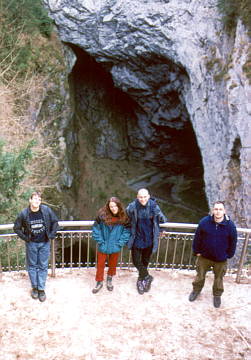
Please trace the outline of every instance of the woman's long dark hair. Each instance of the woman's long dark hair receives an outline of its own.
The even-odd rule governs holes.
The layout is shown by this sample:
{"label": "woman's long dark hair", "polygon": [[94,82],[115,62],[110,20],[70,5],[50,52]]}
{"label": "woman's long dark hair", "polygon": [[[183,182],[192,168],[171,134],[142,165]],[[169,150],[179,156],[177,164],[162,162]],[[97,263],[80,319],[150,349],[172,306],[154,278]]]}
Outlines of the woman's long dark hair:
{"label": "woman's long dark hair", "polygon": [[[125,225],[128,224],[129,220],[125,210],[120,200],[116,197],[112,197],[108,199],[104,207],[103,207],[98,211],[98,215],[101,219],[103,221],[108,225],[117,224],[121,224]],[[115,202],[118,207],[118,213],[115,215],[112,213],[109,207],[110,202]],[[115,217],[116,215],[117,220],[114,224],[114,221],[111,219]]]}

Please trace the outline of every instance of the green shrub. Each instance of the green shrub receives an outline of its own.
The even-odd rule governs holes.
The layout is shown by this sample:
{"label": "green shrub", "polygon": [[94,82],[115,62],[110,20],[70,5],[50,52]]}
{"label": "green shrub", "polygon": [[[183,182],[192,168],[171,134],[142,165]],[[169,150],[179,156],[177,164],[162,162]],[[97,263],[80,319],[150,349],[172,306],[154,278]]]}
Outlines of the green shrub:
{"label": "green shrub", "polygon": [[4,151],[4,142],[0,139],[0,222],[3,223],[9,220],[13,220],[13,214],[16,214],[18,210],[17,205],[19,202],[19,197],[26,197],[25,193],[20,194],[19,192],[21,183],[27,173],[26,166],[29,161],[32,157],[32,148],[34,145],[34,141],[29,142],[26,147],[21,149],[18,153]]}
{"label": "green shrub", "polygon": [[45,36],[50,36],[52,31],[52,20],[49,18],[41,0],[1,0],[1,7],[5,12],[5,16],[11,23],[13,27],[17,29],[21,29],[28,34],[32,34],[38,32]]}
{"label": "green shrub", "polygon": [[234,30],[235,30],[238,18],[240,18],[250,33],[251,31],[251,1],[249,0],[238,0],[240,1],[232,0],[218,0],[218,8],[221,14],[222,14],[222,18],[225,28],[228,33],[230,33]]}
{"label": "green shrub", "polygon": [[249,80],[250,85],[251,83],[251,46],[249,46],[247,59],[245,63],[242,68],[244,73],[245,73],[246,76]]}
{"label": "green shrub", "polygon": [[6,75],[4,79],[8,82],[17,74],[20,76],[25,76],[28,70],[33,69],[36,71],[36,67],[39,59],[38,54],[34,52],[34,48],[33,43],[38,35],[48,37],[51,35],[53,27],[52,21],[48,16],[45,9],[43,8],[41,0],[0,0],[0,76]]}
{"label": "green shrub", "polygon": [[249,35],[251,35],[251,4],[250,0],[242,0],[241,3],[240,12],[240,16],[243,23],[249,31]]}

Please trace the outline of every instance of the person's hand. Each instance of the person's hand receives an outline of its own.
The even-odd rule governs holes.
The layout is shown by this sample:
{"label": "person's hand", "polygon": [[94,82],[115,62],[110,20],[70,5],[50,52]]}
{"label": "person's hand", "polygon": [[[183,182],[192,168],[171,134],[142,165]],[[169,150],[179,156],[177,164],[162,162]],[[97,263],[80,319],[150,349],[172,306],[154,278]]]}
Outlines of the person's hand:
{"label": "person's hand", "polygon": [[202,255],[199,253],[195,255],[198,256],[198,257]]}

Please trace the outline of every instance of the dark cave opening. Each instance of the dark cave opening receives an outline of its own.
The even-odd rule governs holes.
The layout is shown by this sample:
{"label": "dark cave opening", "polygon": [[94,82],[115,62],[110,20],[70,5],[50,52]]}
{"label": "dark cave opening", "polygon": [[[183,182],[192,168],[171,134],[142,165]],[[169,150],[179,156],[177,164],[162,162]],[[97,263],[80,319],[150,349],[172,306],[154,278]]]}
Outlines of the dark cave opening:
{"label": "dark cave opening", "polygon": [[[151,54],[143,60],[132,59],[131,78],[124,78],[125,85],[119,87],[111,74],[114,63],[99,63],[84,51],[76,46],[70,45],[77,58],[75,65],[69,78],[73,108],[72,127],[70,131],[74,133],[77,140],[69,155],[74,181],[72,192],[76,218],[89,216],[93,217],[96,211],[111,194],[117,194],[126,204],[135,192],[136,188],[141,186],[148,187],[152,194],[161,200],[173,217],[179,217],[177,221],[185,222],[194,221],[207,211],[207,203],[204,190],[203,171],[202,160],[192,125],[182,95],[184,82],[190,81],[184,70],[165,59],[156,58]],[[142,175],[156,172],[155,177],[146,177],[143,183],[135,181],[134,187],[128,188],[128,181]],[[117,69],[122,73],[117,75],[123,80],[126,64],[119,64]],[[140,89],[138,84],[144,81],[144,89]]]}

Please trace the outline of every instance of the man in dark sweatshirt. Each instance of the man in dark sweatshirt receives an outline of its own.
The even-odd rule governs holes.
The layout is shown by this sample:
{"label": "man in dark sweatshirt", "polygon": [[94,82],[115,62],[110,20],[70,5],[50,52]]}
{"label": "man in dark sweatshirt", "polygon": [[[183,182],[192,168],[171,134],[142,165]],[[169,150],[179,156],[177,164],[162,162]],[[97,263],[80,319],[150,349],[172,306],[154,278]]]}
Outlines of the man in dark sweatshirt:
{"label": "man in dark sweatshirt", "polygon": [[189,301],[194,301],[198,296],[204,286],[206,273],[211,267],[214,273],[213,292],[213,303],[216,308],[220,307],[221,303],[221,296],[224,290],[223,283],[223,278],[227,269],[227,260],[234,256],[237,240],[237,232],[235,224],[233,223],[225,213],[224,202],[218,201],[213,204],[212,214],[202,218],[196,231],[193,242],[193,252],[198,258],[196,270],[197,274],[193,282],[193,290],[189,296]]}
{"label": "man in dark sweatshirt", "polygon": [[31,297],[34,299],[38,299],[42,302],[46,300],[45,287],[48,269],[48,263],[50,255],[50,240],[55,238],[58,227],[58,218],[48,205],[41,204],[41,196],[40,192],[33,192],[30,197],[29,202],[29,206],[20,212],[17,217],[14,224],[14,231],[26,244],[26,256],[27,268],[31,283],[32,288],[31,293]]}

